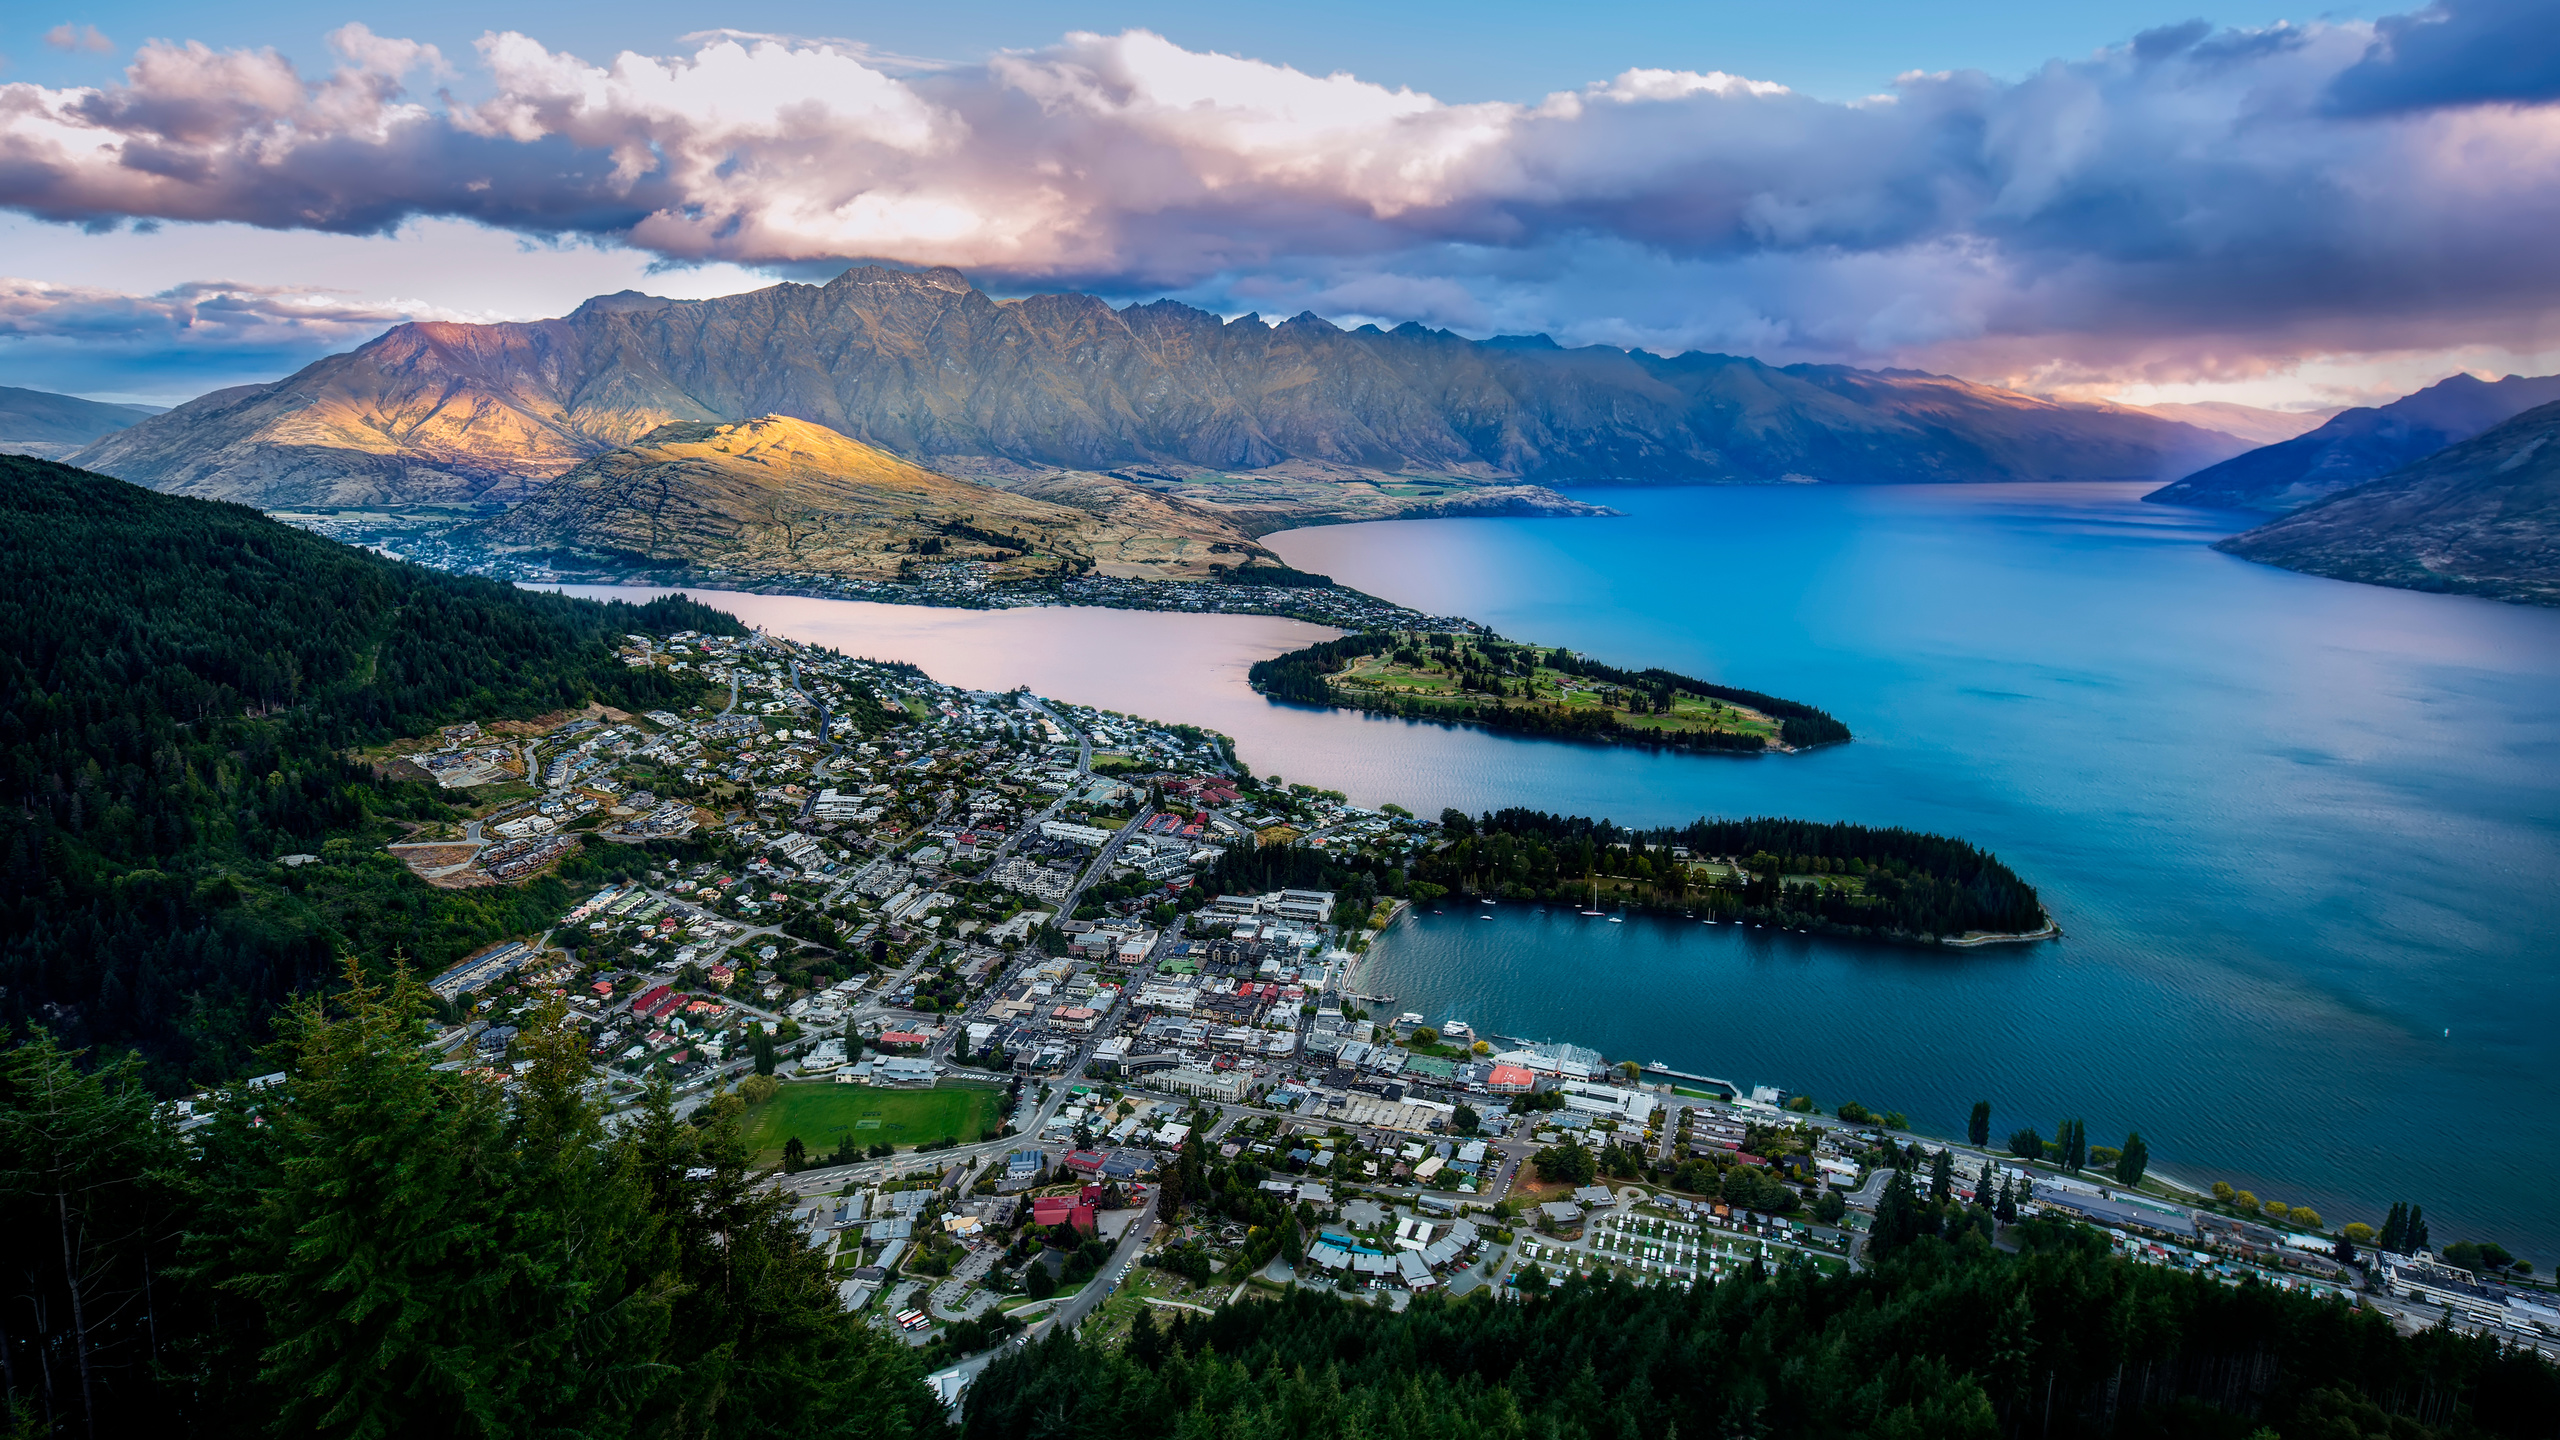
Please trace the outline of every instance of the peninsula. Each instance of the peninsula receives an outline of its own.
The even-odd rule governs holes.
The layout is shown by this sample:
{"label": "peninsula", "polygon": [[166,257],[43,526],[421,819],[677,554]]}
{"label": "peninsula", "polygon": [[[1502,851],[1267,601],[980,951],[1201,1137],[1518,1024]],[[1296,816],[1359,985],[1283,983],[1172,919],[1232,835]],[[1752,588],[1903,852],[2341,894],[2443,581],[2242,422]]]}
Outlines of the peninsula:
{"label": "peninsula", "polygon": [[1740,754],[1794,751],[1851,740],[1849,727],[1817,708],[1763,693],[1707,682],[1656,667],[1630,672],[1564,649],[1504,639],[1484,630],[1372,630],[1303,648],[1253,665],[1248,678],[1255,689],[1275,699],[1451,722],[1551,738]]}

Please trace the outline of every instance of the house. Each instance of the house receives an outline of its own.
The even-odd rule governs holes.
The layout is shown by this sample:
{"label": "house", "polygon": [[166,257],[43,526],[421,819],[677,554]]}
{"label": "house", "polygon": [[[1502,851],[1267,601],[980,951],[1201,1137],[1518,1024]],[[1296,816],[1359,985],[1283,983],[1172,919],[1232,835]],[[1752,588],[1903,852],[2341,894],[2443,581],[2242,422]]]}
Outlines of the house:
{"label": "house", "polygon": [[1091,1176],[1101,1173],[1106,1159],[1100,1152],[1084,1150],[1074,1150],[1068,1152],[1061,1160],[1062,1167],[1081,1175]]}
{"label": "house", "polygon": [[1535,1079],[1534,1072],[1516,1065],[1496,1064],[1486,1082],[1486,1090],[1496,1093],[1526,1093],[1534,1089]]}
{"label": "house", "polygon": [[876,1037],[874,1043],[883,1048],[920,1048],[929,1043],[929,1037],[919,1033],[903,1031],[885,1031]]}
{"label": "house", "polygon": [[1582,1224],[1584,1214],[1580,1207],[1570,1202],[1555,1201],[1541,1204],[1539,1208],[1542,1219],[1562,1229]]}
{"label": "house", "polygon": [[1091,1236],[1096,1233],[1096,1214],[1094,1205],[1069,1197],[1054,1196],[1038,1198],[1033,1203],[1032,1222],[1043,1230],[1062,1225],[1070,1226],[1080,1234]]}

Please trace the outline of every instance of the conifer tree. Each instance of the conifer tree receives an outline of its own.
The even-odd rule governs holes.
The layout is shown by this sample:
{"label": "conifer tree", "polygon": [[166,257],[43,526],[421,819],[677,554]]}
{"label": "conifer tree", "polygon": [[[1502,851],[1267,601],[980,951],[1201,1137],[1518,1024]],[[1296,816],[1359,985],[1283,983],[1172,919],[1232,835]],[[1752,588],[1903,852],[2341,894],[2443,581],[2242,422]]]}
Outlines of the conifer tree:
{"label": "conifer tree", "polygon": [[2136,1130],[2128,1134],[2114,1168],[2114,1175],[2118,1185],[2128,1188],[2138,1187],[2147,1170],[2148,1158],[2147,1144]]}
{"label": "conifer tree", "polygon": [[182,1152],[141,1081],[141,1063],[131,1055],[85,1075],[78,1067],[83,1052],[64,1049],[47,1031],[39,1030],[0,1057],[0,1218],[12,1236],[12,1295],[3,1346],[35,1339],[38,1352],[68,1357],[65,1393],[52,1407],[66,1432],[74,1415],[82,1434],[98,1434],[102,1415],[111,1431],[136,1412],[136,1383],[146,1374],[152,1358],[143,1338],[159,1329],[151,1276],[154,1263],[166,1267],[168,1242],[175,1237],[178,1196],[166,1182]]}
{"label": "conifer tree", "polygon": [[292,1060],[290,1090],[262,1113],[273,1133],[274,1182],[246,1233],[211,1240],[230,1252],[208,1262],[220,1283],[254,1301],[264,1331],[258,1379],[284,1432],[320,1436],[505,1430],[515,1419],[507,1402],[528,1361],[511,1346],[491,1345],[490,1337],[508,1335],[520,1258],[508,1252],[504,1120],[494,1086],[431,1070],[424,1050],[423,991],[403,969],[385,986],[373,984],[350,957],[344,991],[333,1000],[308,997],[290,1007],[282,1027]]}
{"label": "conifer tree", "polygon": [[2390,1207],[2386,1219],[2375,1240],[2376,1248],[2388,1253],[2406,1253],[2405,1245],[2408,1229],[2408,1207],[2406,1202],[2395,1201]]}

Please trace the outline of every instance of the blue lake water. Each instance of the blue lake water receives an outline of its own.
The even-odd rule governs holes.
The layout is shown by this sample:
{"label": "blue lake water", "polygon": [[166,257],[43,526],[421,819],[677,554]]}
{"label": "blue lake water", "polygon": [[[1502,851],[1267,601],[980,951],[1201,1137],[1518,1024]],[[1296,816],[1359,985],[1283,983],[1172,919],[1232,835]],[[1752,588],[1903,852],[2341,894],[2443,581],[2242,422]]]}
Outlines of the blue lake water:
{"label": "blue lake water", "polygon": [[2067,938],[2027,948],[1942,954],[1640,919],[1619,925],[1521,906],[1411,917],[1383,940],[1363,977],[1409,1007],[1507,1034],[1573,1039],[1610,1054],[1908,1112],[1921,1127],[1957,1132],[1972,1100],[1993,1100],[1996,1132],[2080,1116],[2101,1144],[2139,1127],[2163,1169],[2369,1220],[2399,1197],[2426,1204],[2438,1237],[2497,1236],[2546,1267],[2560,1257],[2560,1121],[2538,1098],[2560,1055],[2560,612],[2344,584],[2251,565],[2206,548],[2244,517],[2143,505],[2127,486],[1717,488],[1580,492],[1630,513],[1613,520],[1451,520],[1319,528],[1270,537],[1289,562],[1432,613],[1464,613],[1511,635],[1762,689],[1823,706],[1854,728],[1856,744],[1799,756],[1736,760],[1580,747],[1263,702],[1242,685],[1245,664],[1326,632],[1282,621],[1084,611],[954,612],[745,595],[722,602],[786,634],[921,665],[954,684],[1008,686],[1226,730],[1254,768],[1424,810],[1520,805],[1648,823],[1761,812],[1912,826],[1962,835],[1994,850],[2041,890]]}

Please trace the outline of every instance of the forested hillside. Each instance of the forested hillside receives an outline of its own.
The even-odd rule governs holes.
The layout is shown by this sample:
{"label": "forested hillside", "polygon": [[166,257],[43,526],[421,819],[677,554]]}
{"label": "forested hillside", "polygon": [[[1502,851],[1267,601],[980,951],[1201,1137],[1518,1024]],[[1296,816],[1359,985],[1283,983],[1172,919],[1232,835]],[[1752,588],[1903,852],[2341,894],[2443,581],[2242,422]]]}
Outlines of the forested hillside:
{"label": "forested hillside", "polygon": [[963,1440],[1152,1440],[1159,1436],[1288,1436],[1306,1440],[1642,1440],[1813,1437],[1975,1440],[2116,1436],[2187,1440],[2423,1440],[2554,1435],[2560,1377],[2531,1352],[2441,1330],[2402,1338],[2381,1315],[2258,1285],[2239,1286],[2111,1257],[2099,1232],[2038,1220],[2013,1230],[2026,1253],[2002,1254],[1969,1230],[1952,1242],[1923,1237],[1868,1272],[1827,1278],[1793,1267],[1764,1282],[1756,1270],[1690,1291],[1578,1280],[1525,1304],[1421,1298],[1400,1313],[1315,1292],[1139,1326],[1120,1352],[1055,1337],[991,1365],[967,1396]]}
{"label": "forested hillside", "polygon": [[420,985],[403,975],[382,987],[351,971],[326,1003],[306,994],[282,1017],[284,1084],[227,1092],[204,1127],[178,1135],[128,1059],[98,1067],[40,1034],[0,1052],[0,1223],[8,1226],[10,1314],[0,1328],[12,1436],[369,1437],[583,1437],[587,1440],[938,1436],[944,1429],[916,1353],[841,1309],[823,1253],[810,1247],[780,1194],[749,1169],[736,1126],[744,1101],[727,1093],[680,1121],[662,1083],[630,1122],[608,1131],[590,1097],[585,1041],[553,1001],[524,1030],[530,1067],[504,1090],[474,1075],[431,1069]]}
{"label": "forested hillside", "polygon": [[[521,890],[435,891],[378,851],[394,820],[441,818],[448,810],[431,786],[389,779],[346,758],[351,748],[466,719],[531,716],[599,701],[636,710],[686,699],[682,682],[619,664],[609,641],[627,631],[740,630],[734,619],[678,597],[635,608],[533,593],[390,561],[280,524],[240,506],[171,497],[41,460],[0,456],[0,827],[0,1020],[40,1020],[73,1044],[142,1048],[162,1089],[234,1073],[285,996],[324,980],[342,947],[378,961],[400,950],[428,968],[561,910],[558,879]],[[291,852],[320,854],[327,863],[288,870],[272,862]]]}

